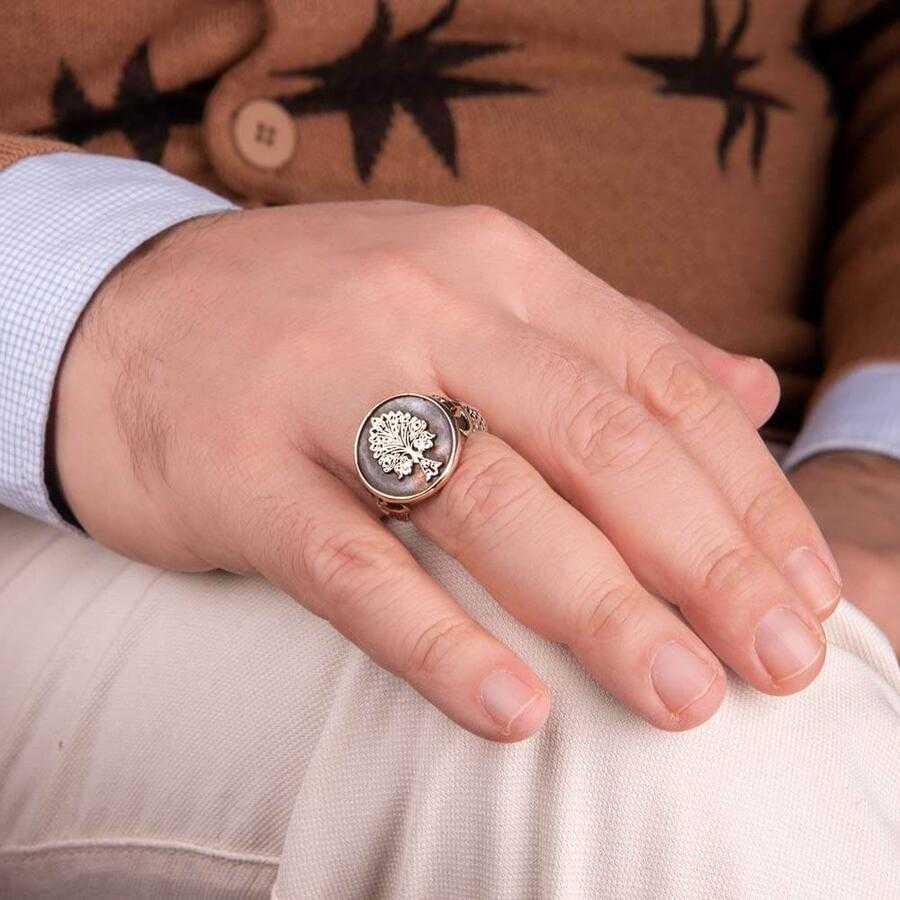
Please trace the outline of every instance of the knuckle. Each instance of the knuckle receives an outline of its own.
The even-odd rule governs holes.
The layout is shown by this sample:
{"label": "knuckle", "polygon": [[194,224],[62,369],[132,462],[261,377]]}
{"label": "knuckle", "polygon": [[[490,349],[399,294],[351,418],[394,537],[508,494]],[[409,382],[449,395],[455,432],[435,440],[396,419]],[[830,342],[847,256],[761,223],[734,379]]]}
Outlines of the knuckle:
{"label": "knuckle", "polygon": [[432,211],[436,208],[430,204],[396,198],[385,198],[368,200],[361,204],[361,213],[376,213],[373,219],[381,221],[380,213],[405,214]]}
{"label": "knuckle", "polygon": [[526,226],[514,217],[498,208],[483,204],[471,204],[458,208],[467,226],[475,230],[478,234],[506,236],[527,232]]}
{"label": "knuckle", "polygon": [[783,531],[785,524],[792,523],[793,491],[788,482],[773,478],[762,487],[756,487],[742,514],[742,524],[749,533],[758,533],[776,529],[778,533]]}
{"label": "knuckle", "polygon": [[651,412],[662,420],[676,424],[686,429],[695,429],[710,421],[719,418],[727,404],[728,398],[724,391],[716,386],[700,367],[680,346],[666,342],[655,349],[639,372],[629,379],[632,392],[643,401]]}
{"label": "knuckle", "polygon": [[700,582],[703,592],[710,597],[725,595],[732,597],[745,593],[747,586],[755,583],[760,570],[758,554],[748,545],[720,547],[707,554],[700,564]]}
{"label": "knuckle", "polygon": [[544,242],[533,229],[515,217],[499,209],[486,205],[474,204],[459,208],[464,226],[478,243],[499,242],[509,251],[513,251],[516,257],[527,256],[542,247]]}
{"label": "knuckle", "polygon": [[570,401],[562,405],[561,415],[555,420],[553,440],[561,446],[570,448],[576,462],[593,474],[621,474],[643,466],[654,454],[663,438],[660,425],[632,398],[589,375],[572,394]]}
{"label": "knuckle", "polygon": [[328,597],[328,608],[323,614],[330,620],[341,605],[356,604],[375,593],[379,587],[398,577],[397,554],[390,543],[382,538],[342,532],[309,520],[302,527],[297,540],[289,539],[288,545],[282,552],[287,571],[294,582],[310,586],[315,593]]}
{"label": "knuckle", "polygon": [[485,442],[470,441],[460,465],[442,492],[451,544],[458,548],[477,540],[483,546],[485,540],[492,541],[491,535],[507,535],[517,519],[526,511],[537,485],[532,471],[522,459],[504,447],[490,446]]}
{"label": "knuckle", "polygon": [[773,477],[764,479],[762,486],[757,483],[742,496],[751,498],[744,502],[740,519],[745,532],[752,536],[762,535],[775,546],[783,548],[785,552],[790,548],[801,546],[815,546],[822,541],[821,533],[812,516],[805,508],[788,481],[776,473]]}
{"label": "knuckle", "polygon": [[437,279],[427,266],[408,251],[398,247],[381,247],[368,251],[359,261],[362,277],[365,281],[379,285],[384,292],[395,295],[401,300],[408,296],[414,296],[418,299],[438,296],[443,292]]}
{"label": "knuckle", "polygon": [[608,574],[595,574],[588,577],[582,587],[576,605],[577,612],[574,641],[575,645],[582,646],[621,640],[623,634],[632,634],[640,629],[644,607],[642,591],[637,585]]}
{"label": "knuckle", "polygon": [[401,654],[400,675],[412,683],[420,682],[445,668],[453,660],[465,655],[467,648],[480,640],[481,632],[478,626],[472,621],[456,617],[448,617],[436,621],[420,632],[411,641],[411,646]]}

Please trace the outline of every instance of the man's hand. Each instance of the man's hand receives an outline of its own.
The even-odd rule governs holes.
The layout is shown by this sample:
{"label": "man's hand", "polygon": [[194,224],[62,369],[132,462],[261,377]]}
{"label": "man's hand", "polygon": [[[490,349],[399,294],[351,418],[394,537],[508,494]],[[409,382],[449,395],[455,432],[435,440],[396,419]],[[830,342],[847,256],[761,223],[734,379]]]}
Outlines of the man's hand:
{"label": "man's hand", "polygon": [[860,452],[834,452],[813,457],[799,466],[791,475],[792,482],[813,513],[829,541],[843,574],[844,594],[883,630],[891,642],[896,653],[900,654],[900,462],[879,455]]}
{"label": "man's hand", "polygon": [[787,695],[810,683],[825,657],[821,624],[840,596],[835,564],[816,524],[755,433],[776,400],[773,373],[763,364],[726,355],[604,284],[521,223],[493,210],[374,202],[315,205],[235,213],[179,226],[122,266],[102,287],[73,338],[60,375],[55,436],[60,480],[72,509],[92,536],[123,553],[169,568],[259,572],[333,625],[462,725],[493,740],[516,740],[536,731],[550,710],[547,690],[526,664],[474,622],[379,522],[353,471],[352,445],[359,419],[376,401],[396,393],[444,393],[482,408],[493,433],[472,435],[445,490],[413,511],[414,524],[466,566],[510,612],[549,639],[567,645],[597,681],[658,728],[685,729],[708,719],[722,699],[725,681],[721,660],[761,692]]}

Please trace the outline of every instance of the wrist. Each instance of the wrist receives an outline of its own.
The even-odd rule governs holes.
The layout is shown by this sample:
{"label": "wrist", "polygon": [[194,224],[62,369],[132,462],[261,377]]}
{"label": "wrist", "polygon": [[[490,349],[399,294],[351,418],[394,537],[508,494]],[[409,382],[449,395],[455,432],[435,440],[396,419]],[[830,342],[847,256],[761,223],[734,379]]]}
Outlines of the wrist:
{"label": "wrist", "polygon": [[[163,349],[155,338],[154,322],[169,318],[160,267],[165,265],[165,248],[183,232],[199,227],[200,218],[177,224],[143,243],[118,264],[101,283],[73,329],[59,367],[47,433],[46,476],[49,492],[58,491],[60,514],[66,519],[66,513],[95,538],[127,555],[139,555],[129,536],[133,533],[128,521],[139,500],[134,495],[134,481],[127,477],[115,477],[115,473],[140,475],[143,453],[165,440],[166,428],[152,397],[153,386],[165,382],[166,373],[159,364]],[[149,482],[138,477],[137,482],[145,493],[152,493]]]}

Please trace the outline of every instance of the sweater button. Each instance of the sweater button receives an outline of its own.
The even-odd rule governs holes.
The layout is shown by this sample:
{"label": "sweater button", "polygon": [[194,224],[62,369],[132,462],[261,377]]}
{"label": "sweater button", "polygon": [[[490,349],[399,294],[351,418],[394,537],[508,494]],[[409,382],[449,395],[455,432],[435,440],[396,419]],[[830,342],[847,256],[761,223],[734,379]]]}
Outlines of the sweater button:
{"label": "sweater button", "polygon": [[251,165],[264,170],[275,170],[285,165],[293,156],[296,148],[297,134],[295,122],[281,104],[269,99],[254,99],[243,105],[233,117],[233,137],[236,148],[243,159]]}

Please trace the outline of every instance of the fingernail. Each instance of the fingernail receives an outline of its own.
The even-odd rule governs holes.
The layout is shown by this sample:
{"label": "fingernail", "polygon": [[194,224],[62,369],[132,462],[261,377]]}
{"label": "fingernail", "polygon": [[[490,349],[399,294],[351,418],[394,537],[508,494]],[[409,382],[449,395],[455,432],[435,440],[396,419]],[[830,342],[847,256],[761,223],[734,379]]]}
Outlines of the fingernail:
{"label": "fingernail", "polygon": [[785,563],[786,573],[797,591],[811,606],[817,612],[831,608],[837,601],[841,592],[841,586],[835,579],[827,564],[811,548],[803,546],[792,551]]}
{"label": "fingernail", "polygon": [[661,700],[672,713],[678,715],[707,692],[715,679],[715,671],[711,666],[681,644],[675,641],[671,641],[660,648],[654,659],[651,670],[651,679],[654,687]]}
{"label": "fingernail", "polygon": [[540,694],[511,673],[504,670],[497,670],[485,678],[481,685],[480,696],[482,704],[489,715],[503,730],[505,734],[509,734],[513,725],[538,699]]}
{"label": "fingernail", "polygon": [[756,631],[755,644],[757,655],[774,682],[782,682],[798,675],[815,663],[823,651],[824,645],[818,636],[812,633],[793,611],[785,607],[780,607],[769,611],[759,624]]}

